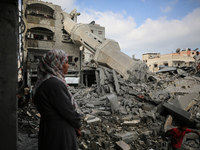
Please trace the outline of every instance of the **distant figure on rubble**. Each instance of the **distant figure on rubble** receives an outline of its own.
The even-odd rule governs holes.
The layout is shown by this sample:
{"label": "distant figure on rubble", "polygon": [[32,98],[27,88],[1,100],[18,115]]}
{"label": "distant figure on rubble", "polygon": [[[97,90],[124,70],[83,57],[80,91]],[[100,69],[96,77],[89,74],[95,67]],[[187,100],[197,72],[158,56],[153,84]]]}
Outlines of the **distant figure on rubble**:
{"label": "distant figure on rubble", "polygon": [[29,101],[30,98],[29,89],[27,85],[24,89],[25,101],[26,106],[27,105]]}
{"label": "distant figure on rubble", "polygon": [[195,56],[193,57],[195,60],[195,73],[199,72],[200,70],[200,56],[198,51],[197,51]]}
{"label": "distant figure on rubble", "polygon": [[34,94],[33,98],[37,108],[41,115],[39,131],[38,144],[38,150],[77,150],[78,148],[77,140],[77,136],[80,136],[81,119],[79,114],[76,111],[77,105],[70,92],[68,89],[69,87],[65,80],[65,74],[67,74],[69,66],[68,61],[68,56],[64,51],[60,50],[51,50],[42,57],[38,66],[38,79],[35,86]]}
{"label": "distant figure on rubble", "polygon": [[169,130],[164,134],[163,138],[166,139],[164,138],[168,137],[170,138],[171,146],[172,150],[180,150],[181,148],[182,142],[184,138],[185,134],[192,132],[197,134],[200,138],[200,133],[194,130],[192,130],[186,127],[188,126],[183,122],[181,122],[179,126],[177,128],[173,128]]}

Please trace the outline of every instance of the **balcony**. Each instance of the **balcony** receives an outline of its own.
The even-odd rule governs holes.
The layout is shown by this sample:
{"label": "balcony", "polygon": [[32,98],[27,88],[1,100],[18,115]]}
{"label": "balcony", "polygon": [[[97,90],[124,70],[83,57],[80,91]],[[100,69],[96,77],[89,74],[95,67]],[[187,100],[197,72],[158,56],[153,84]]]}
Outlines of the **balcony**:
{"label": "balcony", "polygon": [[42,49],[52,49],[54,47],[55,43],[55,41],[40,40],[28,39],[27,40],[27,48]]}
{"label": "balcony", "polygon": [[27,23],[40,24],[40,25],[49,26],[55,26],[55,20],[51,18],[47,18],[49,17],[45,18],[41,16],[39,16],[27,15]]}

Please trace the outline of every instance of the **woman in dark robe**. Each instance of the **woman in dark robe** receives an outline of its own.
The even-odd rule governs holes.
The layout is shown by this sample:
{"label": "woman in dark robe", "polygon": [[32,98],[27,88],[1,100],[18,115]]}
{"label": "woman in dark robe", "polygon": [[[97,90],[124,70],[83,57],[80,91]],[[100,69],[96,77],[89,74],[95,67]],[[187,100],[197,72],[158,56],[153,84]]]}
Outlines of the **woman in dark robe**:
{"label": "woman in dark robe", "polygon": [[41,58],[38,68],[38,79],[35,86],[34,97],[34,101],[39,112],[40,112],[41,116],[39,129],[38,144],[38,150],[78,150],[77,141],[77,131],[81,126],[81,120],[80,116],[76,111],[77,105],[70,92],[64,76],[67,72],[69,67],[67,54],[63,51],[59,50],[51,50]]}

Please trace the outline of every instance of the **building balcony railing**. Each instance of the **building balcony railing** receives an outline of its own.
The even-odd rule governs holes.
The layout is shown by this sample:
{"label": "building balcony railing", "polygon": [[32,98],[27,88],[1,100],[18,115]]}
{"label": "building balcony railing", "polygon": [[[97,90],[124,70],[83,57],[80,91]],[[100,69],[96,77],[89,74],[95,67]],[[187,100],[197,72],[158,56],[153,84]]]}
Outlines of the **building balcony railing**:
{"label": "building balcony railing", "polygon": [[31,48],[46,49],[52,49],[54,47],[55,43],[55,41],[40,40],[27,39],[27,48]]}
{"label": "building balcony railing", "polygon": [[50,26],[48,25],[52,26],[55,26],[55,20],[52,18],[46,18],[39,16],[27,15],[27,23],[32,23],[37,24]]}

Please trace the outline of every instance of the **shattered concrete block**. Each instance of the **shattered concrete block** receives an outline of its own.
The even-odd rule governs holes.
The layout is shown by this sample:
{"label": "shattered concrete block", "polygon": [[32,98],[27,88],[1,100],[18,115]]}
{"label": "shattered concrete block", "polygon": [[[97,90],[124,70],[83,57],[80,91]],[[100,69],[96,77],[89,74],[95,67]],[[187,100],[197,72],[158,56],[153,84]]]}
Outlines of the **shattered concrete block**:
{"label": "shattered concrete block", "polygon": [[[199,139],[199,136],[195,133],[191,133],[193,132],[186,134],[185,137],[187,140],[192,140]],[[196,130],[196,131],[200,132],[197,130]]]}
{"label": "shattered concrete block", "polygon": [[123,124],[126,125],[130,126],[140,123],[140,119],[136,119],[138,120],[126,121],[124,121]]}
{"label": "shattered concrete block", "polygon": [[111,114],[111,112],[107,111],[102,111],[101,114],[105,116],[110,116]]}
{"label": "shattered concrete block", "polygon": [[182,109],[186,109],[191,102],[192,104],[192,100],[193,102],[195,97],[196,98],[199,94],[200,93],[196,93],[192,92],[194,93],[190,93],[181,97],[178,99],[174,99],[173,104],[173,105]]}
{"label": "shattered concrete block", "polygon": [[92,141],[91,140],[90,146],[91,144],[91,149],[96,150],[100,149],[99,148],[98,144],[96,143],[98,142]]}
{"label": "shattered concrete block", "polygon": [[89,108],[94,108],[94,104],[89,104],[88,102],[85,106]]}
{"label": "shattered concrete block", "polygon": [[142,109],[140,107],[139,111],[139,115],[142,119],[145,115]]}
{"label": "shattered concrete block", "polygon": [[129,144],[130,143],[138,139],[138,134],[135,132],[127,132],[123,133],[118,133],[114,135],[118,138],[120,139],[118,140],[122,140]]}
{"label": "shattered concrete block", "polygon": [[161,104],[159,104],[156,108],[156,113],[160,113],[159,114],[163,112],[165,109],[163,106],[162,102]]}
{"label": "shattered concrete block", "polygon": [[166,132],[171,126],[173,119],[171,115],[168,115],[165,122],[164,127],[164,132]]}
{"label": "shattered concrete block", "polygon": [[144,142],[144,141],[139,140],[139,144],[142,145],[146,144]]}
{"label": "shattered concrete block", "polygon": [[148,136],[154,132],[151,130],[144,130],[146,131],[142,131],[142,135],[143,134],[146,136]]}
{"label": "shattered concrete block", "polygon": [[114,94],[109,94],[111,95],[107,95],[107,101],[106,108],[108,104],[108,100],[110,102],[111,106],[112,113],[118,112],[119,110],[119,106],[117,96]]}
{"label": "shattered concrete block", "polygon": [[113,68],[113,75],[115,88],[116,92],[119,93],[120,89],[119,90],[119,85],[117,76],[115,70]]}
{"label": "shattered concrete block", "polygon": [[117,140],[116,145],[117,150],[130,150],[130,146],[126,143],[123,141],[118,141]]}
{"label": "shattered concrete block", "polygon": [[154,109],[155,106],[151,104],[145,103],[142,107],[142,109],[146,111],[150,111]]}
{"label": "shattered concrete block", "polygon": [[96,81],[97,87],[97,91],[99,95],[101,94],[100,91],[100,83],[99,74],[97,70],[95,72]]}
{"label": "shattered concrete block", "polygon": [[189,112],[187,112],[184,110],[180,108],[168,103],[164,103],[163,106],[164,107],[170,112],[178,117],[182,118],[184,121],[189,121],[190,123],[191,119],[190,121],[190,116],[191,116]]}
{"label": "shattered concrete block", "polygon": [[147,112],[146,114],[149,118],[150,117],[155,120],[156,119],[155,112],[153,111],[149,111],[151,112]]}
{"label": "shattered concrete block", "polygon": [[105,77],[104,70],[102,69],[99,70],[100,74],[99,72],[100,78],[100,85],[104,85],[104,81]]}
{"label": "shattered concrete block", "polygon": [[107,134],[109,134],[114,133],[112,132],[116,129],[112,128],[107,128],[107,131],[106,129]]}
{"label": "shattered concrete block", "polygon": [[108,71],[106,70],[104,70],[105,73],[109,82],[112,82],[112,77]]}
{"label": "shattered concrete block", "polygon": [[96,117],[93,119],[87,120],[87,122],[88,124],[93,123],[100,122],[102,120],[100,118]]}
{"label": "shattered concrete block", "polygon": [[86,143],[85,142],[81,142],[81,145],[85,150],[89,148],[88,147]]}

